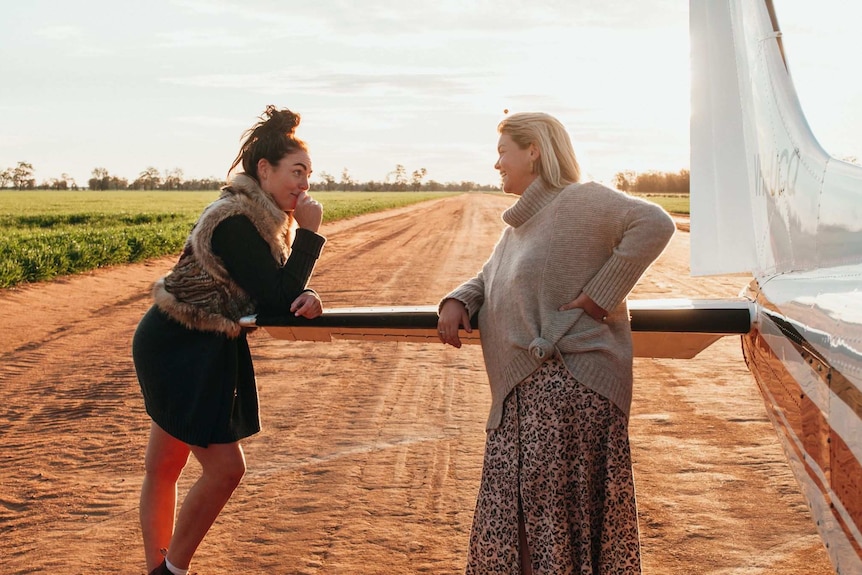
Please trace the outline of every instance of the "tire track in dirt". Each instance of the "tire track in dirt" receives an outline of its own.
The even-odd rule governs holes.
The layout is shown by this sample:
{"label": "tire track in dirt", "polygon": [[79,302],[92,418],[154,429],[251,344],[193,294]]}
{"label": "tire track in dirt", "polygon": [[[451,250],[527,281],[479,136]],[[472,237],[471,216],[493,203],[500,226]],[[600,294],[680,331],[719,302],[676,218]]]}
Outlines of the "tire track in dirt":
{"label": "tire track in dirt", "polygon": [[476,196],[477,201],[465,203],[458,197],[422,204],[404,215],[396,215],[386,220],[377,220],[357,225],[338,237],[338,242],[328,242],[324,257],[311,283],[329,285],[331,289],[322,295],[326,306],[411,305],[434,304],[448,289],[477,272],[503,228],[499,213],[512,202],[510,198],[482,194]]}

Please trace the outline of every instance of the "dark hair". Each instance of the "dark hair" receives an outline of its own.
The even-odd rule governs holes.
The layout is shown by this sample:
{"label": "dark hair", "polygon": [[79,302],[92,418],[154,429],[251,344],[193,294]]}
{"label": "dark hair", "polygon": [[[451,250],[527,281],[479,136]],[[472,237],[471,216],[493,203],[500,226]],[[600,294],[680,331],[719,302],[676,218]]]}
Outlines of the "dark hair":
{"label": "dark hair", "polygon": [[257,166],[260,159],[267,159],[274,167],[285,155],[299,150],[308,151],[305,143],[295,137],[295,131],[299,124],[301,116],[287,109],[278,110],[274,105],[268,105],[264,113],[260,116],[260,120],[243,134],[244,141],[237,156],[229,169],[228,174],[241,163],[244,173],[258,180]]}

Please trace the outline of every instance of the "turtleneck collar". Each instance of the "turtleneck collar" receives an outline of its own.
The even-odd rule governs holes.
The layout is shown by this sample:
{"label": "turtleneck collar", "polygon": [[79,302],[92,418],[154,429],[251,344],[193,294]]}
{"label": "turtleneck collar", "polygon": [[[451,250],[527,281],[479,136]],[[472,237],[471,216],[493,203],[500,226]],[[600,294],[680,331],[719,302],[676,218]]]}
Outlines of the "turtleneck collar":
{"label": "turtleneck collar", "polygon": [[558,196],[560,189],[549,186],[541,177],[537,177],[527,188],[522,194],[517,202],[502,213],[502,218],[504,222],[513,227],[518,227],[527,221]]}

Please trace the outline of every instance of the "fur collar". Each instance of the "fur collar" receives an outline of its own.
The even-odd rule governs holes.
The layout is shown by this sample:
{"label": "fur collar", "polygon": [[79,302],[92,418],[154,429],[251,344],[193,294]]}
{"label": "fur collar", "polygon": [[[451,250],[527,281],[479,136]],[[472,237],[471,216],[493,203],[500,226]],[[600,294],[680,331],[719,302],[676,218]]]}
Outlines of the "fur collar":
{"label": "fur collar", "polygon": [[[210,244],[214,228],[225,219],[235,215],[244,215],[249,219],[264,239],[269,243],[273,257],[282,265],[286,262],[288,250],[290,217],[278,207],[271,195],[264,191],[255,179],[243,173],[234,176],[227,185],[222,188],[219,198],[207,207],[190,235],[189,240],[198,254],[211,253]],[[222,280],[226,279],[221,265],[208,265],[216,262],[202,262],[214,276]]]}

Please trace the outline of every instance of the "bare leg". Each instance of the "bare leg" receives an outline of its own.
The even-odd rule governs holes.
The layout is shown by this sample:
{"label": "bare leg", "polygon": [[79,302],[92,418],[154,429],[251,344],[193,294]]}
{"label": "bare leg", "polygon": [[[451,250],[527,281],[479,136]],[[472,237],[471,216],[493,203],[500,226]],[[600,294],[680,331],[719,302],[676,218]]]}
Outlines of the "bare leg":
{"label": "bare leg", "polygon": [[181,568],[188,568],[193,555],[209,529],[240,482],[245,472],[245,461],[243,452],[239,442],[227,444],[212,444],[206,448],[192,446],[191,450],[202,466],[202,475],[189,491],[181,507],[167,556],[171,563]]}
{"label": "bare leg", "polygon": [[177,482],[187,461],[190,451],[188,445],[169,435],[153,422],[145,458],[145,474],[140,497],[140,517],[147,568],[149,572],[164,560],[160,549],[168,547],[173,531],[174,519],[176,511],[177,489]]}

